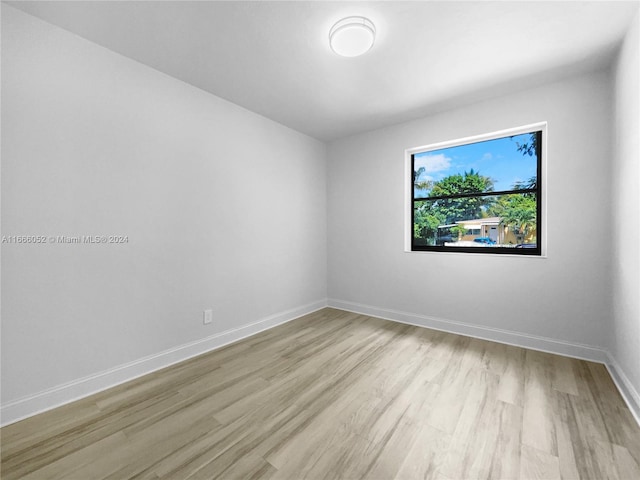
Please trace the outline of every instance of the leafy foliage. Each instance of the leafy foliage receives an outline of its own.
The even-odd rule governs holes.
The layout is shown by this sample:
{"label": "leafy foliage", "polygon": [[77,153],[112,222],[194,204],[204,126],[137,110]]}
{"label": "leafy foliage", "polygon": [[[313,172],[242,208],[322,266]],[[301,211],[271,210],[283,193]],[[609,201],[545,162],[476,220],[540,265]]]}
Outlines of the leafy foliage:
{"label": "leafy foliage", "polygon": [[431,210],[426,202],[418,202],[414,211],[414,238],[431,239],[435,239],[438,226],[443,224],[444,218],[437,212]]}
{"label": "leafy foliage", "polygon": [[[471,169],[470,171],[463,174],[457,174],[451,175],[433,184],[429,194],[429,198],[440,197],[445,197],[469,193],[480,193],[491,192],[493,189],[493,182],[490,177],[483,176]],[[454,221],[478,218],[482,215],[482,208],[489,205],[490,201],[489,197],[460,197],[456,198],[438,198],[433,204],[432,209],[445,219],[445,223],[454,223]]]}
{"label": "leafy foliage", "polygon": [[414,187],[421,190],[427,190],[433,187],[433,181],[427,180],[418,181],[418,178],[426,171],[425,167],[421,167],[417,169],[419,170],[415,170],[413,175]]}
{"label": "leafy foliage", "polygon": [[[537,189],[537,176],[532,176],[534,177],[530,177],[527,181],[523,181],[517,182],[513,185],[513,189],[516,190]],[[525,195],[530,195],[528,196],[535,195],[536,194],[530,193],[525,193]]]}
{"label": "leafy foliage", "polygon": [[429,195],[430,197],[434,197],[463,194],[468,193],[481,193],[493,191],[493,182],[490,177],[483,176],[471,169],[470,171],[463,174],[456,174],[446,177],[438,182],[434,183]]}
{"label": "leafy foliage", "polygon": [[513,231],[521,235],[526,238],[531,234],[536,227],[537,221],[537,206],[536,195],[532,193],[530,194],[512,194],[500,196],[496,202],[488,209],[489,215],[501,217],[503,225],[510,227]]}
{"label": "leafy foliage", "polygon": [[461,224],[457,224],[457,225],[451,228],[451,232],[455,240],[459,239],[463,237],[467,230],[465,226]]}
{"label": "leafy foliage", "polygon": [[436,199],[416,202],[414,212],[414,238],[430,239],[431,244],[437,235],[438,226],[449,224],[461,219],[472,219],[481,216],[483,207],[489,205],[488,197],[438,198],[467,193],[481,193],[493,191],[493,182],[489,177],[483,176],[473,170],[459,174],[451,175],[437,182],[415,182],[424,172],[422,167],[414,172],[414,184],[418,188],[430,188],[428,198]]}
{"label": "leafy foliage", "polygon": [[517,147],[517,151],[521,152],[524,155],[533,156],[534,154],[538,156],[538,136],[537,132],[533,132],[529,134],[529,140],[522,144],[516,142]]}
{"label": "leafy foliage", "polygon": [[413,176],[413,180],[414,184],[415,184],[417,180],[425,171],[425,167],[421,166],[418,170],[414,170]]}

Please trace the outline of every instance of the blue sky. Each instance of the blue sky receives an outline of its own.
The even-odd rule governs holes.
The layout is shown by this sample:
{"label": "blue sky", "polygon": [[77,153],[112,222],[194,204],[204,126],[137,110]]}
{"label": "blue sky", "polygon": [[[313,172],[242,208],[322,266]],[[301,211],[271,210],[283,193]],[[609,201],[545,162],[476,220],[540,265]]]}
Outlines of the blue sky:
{"label": "blue sky", "polygon": [[527,133],[521,135],[491,140],[421,153],[414,156],[416,170],[423,166],[426,170],[416,181],[432,180],[437,181],[456,173],[462,174],[472,169],[484,176],[488,176],[494,180],[494,191],[510,190],[517,181],[525,181],[536,175],[537,165],[535,156],[525,156],[517,150],[517,143],[526,143],[531,136]]}

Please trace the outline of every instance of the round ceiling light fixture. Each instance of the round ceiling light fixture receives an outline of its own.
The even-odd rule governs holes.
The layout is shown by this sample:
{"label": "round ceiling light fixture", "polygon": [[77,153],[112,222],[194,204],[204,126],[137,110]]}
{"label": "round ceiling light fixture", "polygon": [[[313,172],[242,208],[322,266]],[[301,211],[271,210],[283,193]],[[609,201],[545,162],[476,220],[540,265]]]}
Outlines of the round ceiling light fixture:
{"label": "round ceiling light fixture", "polygon": [[361,55],[367,52],[374,44],[376,32],[374,24],[369,19],[359,16],[352,16],[343,19],[334,24],[330,31],[329,35],[330,45],[332,50],[339,55],[347,57],[353,57]]}

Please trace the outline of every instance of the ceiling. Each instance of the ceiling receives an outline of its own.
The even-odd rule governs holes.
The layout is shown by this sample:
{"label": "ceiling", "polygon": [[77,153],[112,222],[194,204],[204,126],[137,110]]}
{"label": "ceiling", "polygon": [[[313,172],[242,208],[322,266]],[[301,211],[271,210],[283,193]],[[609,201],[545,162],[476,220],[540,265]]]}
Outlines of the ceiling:
{"label": "ceiling", "polygon": [[[308,135],[327,141],[417,118],[439,110],[604,65],[610,62],[640,2],[522,1],[388,1],[384,2],[222,1],[35,1],[6,3],[103,46]],[[363,15],[374,21],[378,33],[375,46],[360,58],[342,58],[330,51],[327,32],[335,22],[348,15]]]}

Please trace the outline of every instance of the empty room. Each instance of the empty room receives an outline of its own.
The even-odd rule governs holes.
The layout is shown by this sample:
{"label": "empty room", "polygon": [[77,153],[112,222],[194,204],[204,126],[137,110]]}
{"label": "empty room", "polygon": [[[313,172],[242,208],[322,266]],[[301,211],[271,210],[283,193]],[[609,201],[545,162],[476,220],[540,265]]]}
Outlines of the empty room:
{"label": "empty room", "polygon": [[1,1],[1,377],[0,434],[2,479],[377,479],[639,479],[640,469],[640,1],[151,1]]}

